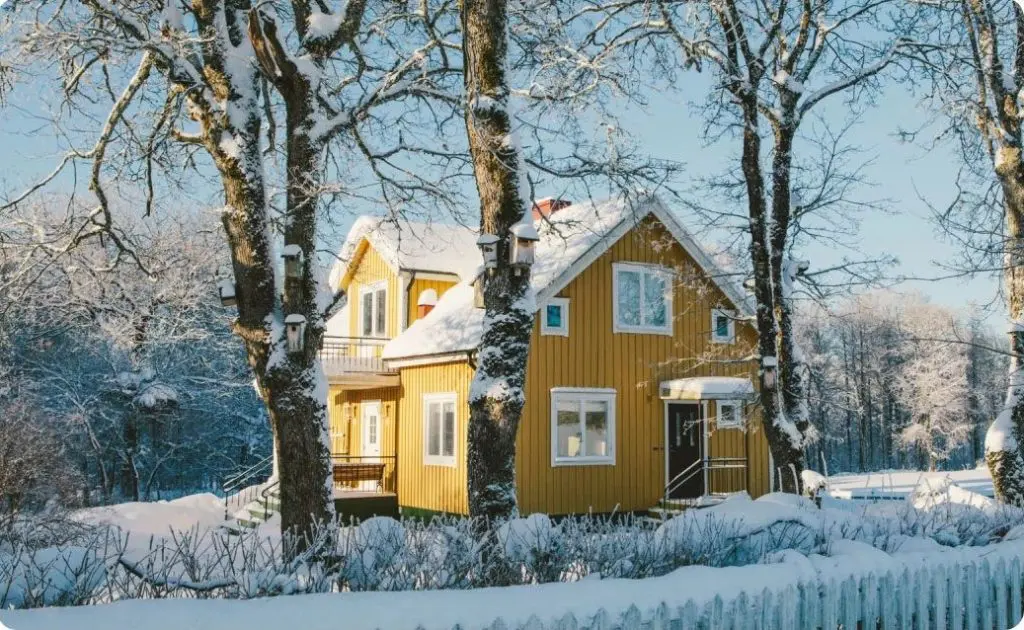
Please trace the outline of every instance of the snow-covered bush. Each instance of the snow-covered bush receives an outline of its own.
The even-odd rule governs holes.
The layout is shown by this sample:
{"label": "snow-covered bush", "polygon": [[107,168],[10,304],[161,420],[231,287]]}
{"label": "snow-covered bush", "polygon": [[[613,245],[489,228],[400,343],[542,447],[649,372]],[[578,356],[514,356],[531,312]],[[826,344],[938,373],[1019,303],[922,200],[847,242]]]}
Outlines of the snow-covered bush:
{"label": "snow-covered bush", "polygon": [[0,606],[22,607],[85,604],[132,598],[250,598],[299,593],[454,589],[608,578],[643,578],[661,576],[686,565],[733,566],[859,554],[941,550],[953,546],[973,546],[1024,536],[1024,529],[1012,527],[1024,520],[1024,510],[1001,507],[949,483],[932,483],[917,489],[907,502],[889,501],[866,505],[826,498],[820,509],[809,498],[773,493],[755,500],[741,494],[715,507],[691,510],[661,523],[633,515],[591,516],[556,519],[536,514],[485,527],[478,521],[455,517],[402,521],[379,517],[346,527],[322,526],[308,555],[286,563],[282,549],[289,542],[264,530],[231,533],[220,529],[173,531],[164,537],[136,540],[115,528],[84,524],[63,530],[63,537],[0,539]]}

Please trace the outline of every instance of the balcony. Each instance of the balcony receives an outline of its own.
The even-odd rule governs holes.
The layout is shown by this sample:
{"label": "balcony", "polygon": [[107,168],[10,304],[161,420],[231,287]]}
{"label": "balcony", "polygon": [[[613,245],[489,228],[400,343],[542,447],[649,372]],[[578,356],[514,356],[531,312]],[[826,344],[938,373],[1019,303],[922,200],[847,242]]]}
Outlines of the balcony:
{"label": "balcony", "polygon": [[399,381],[397,371],[390,369],[381,358],[382,348],[390,340],[383,338],[324,336],[320,353],[320,359],[329,383],[343,386],[349,389],[364,389],[397,386]]}

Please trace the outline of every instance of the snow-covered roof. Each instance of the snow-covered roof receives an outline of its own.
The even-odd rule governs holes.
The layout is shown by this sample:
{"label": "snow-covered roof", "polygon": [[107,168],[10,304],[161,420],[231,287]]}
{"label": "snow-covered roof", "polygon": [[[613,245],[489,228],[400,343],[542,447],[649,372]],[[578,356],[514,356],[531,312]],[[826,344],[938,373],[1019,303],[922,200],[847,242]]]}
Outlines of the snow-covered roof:
{"label": "snow-covered roof", "polygon": [[[577,203],[560,210],[547,219],[536,222],[540,238],[536,246],[534,263],[531,269],[531,284],[538,306],[561,290],[584,269],[592,263],[614,243],[647,216],[653,214],[663,223],[701,267],[707,271],[734,304],[742,311],[747,312],[744,295],[724,279],[723,275],[657,197],[649,196],[632,203],[620,197],[600,202]],[[443,294],[435,308],[384,347],[382,358],[392,359],[451,354],[476,349],[481,338],[484,311],[474,307],[474,290],[470,283],[475,274]],[[480,258],[478,253],[473,259],[479,264]]]}
{"label": "snow-covered roof", "polygon": [[746,378],[734,377],[689,377],[660,382],[659,393],[660,398],[674,400],[706,400],[743,398],[753,396],[754,388],[750,380]]}
{"label": "snow-covered roof", "polygon": [[471,279],[475,270],[482,262],[476,242],[477,232],[467,227],[448,224],[415,222],[402,219],[388,219],[363,215],[355,221],[339,253],[339,260],[331,270],[330,281],[332,287],[339,286],[364,240],[368,242],[393,270],[410,270],[458,275],[463,280]]}

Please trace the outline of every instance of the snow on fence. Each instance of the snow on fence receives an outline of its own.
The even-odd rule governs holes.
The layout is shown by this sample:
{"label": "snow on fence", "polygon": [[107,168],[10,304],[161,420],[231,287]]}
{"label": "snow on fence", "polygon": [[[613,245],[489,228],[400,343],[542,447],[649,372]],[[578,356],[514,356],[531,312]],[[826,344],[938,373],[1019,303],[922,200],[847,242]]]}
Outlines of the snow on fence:
{"label": "snow on fence", "polygon": [[840,541],[846,552],[833,557],[819,557],[812,568],[810,558],[792,552],[781,563],[727,568],[686,567],[661,578],[642,580],[608,580],[534,587],[537,595],[529,597],[530,587],[510,587],[506,599],[498,589],[491,589],[486,600],[480,591],[449,592],[453,597],[434,602],[432,608],[452,610],[484,609],[498,616],[486,620],[469,613],[446,619],[422,616],[435,622],[395,624],[397,620],[373,615],[356,626],[360,628],[484,628],[492,630],[661,629],[700,629],[829,630],[833,629],[968,630],[1007,630],[1022,620],[1022,575],[1024,571],[1024,541],[1017,540],[985,547],[888,554],[853,541]]}
{"label": "snow on fence", "polygon": [[602,629],[801,630],[822,629],[1003,630],[1013,627],[1022,616],[1022,567],[1024,540],[1014,540],[985,547],[888,554],[851,541],[842,541],[836,555],[810,557],[788,551],[779,563],[722,568],[686,566],[664,576],[638,580],[614,579],[466,590],[379,592],[284,596],[249,600],[149,599],[93,606],[6,611],[0,614],[2,622],[20,630],[38,630],[64,627],[127,628],[146,618],[147,630],[178,630],[182,627],[215,627],[221,630],[279,628],[302,618],[304,630],[369,630],[516,629],[535,630]]}

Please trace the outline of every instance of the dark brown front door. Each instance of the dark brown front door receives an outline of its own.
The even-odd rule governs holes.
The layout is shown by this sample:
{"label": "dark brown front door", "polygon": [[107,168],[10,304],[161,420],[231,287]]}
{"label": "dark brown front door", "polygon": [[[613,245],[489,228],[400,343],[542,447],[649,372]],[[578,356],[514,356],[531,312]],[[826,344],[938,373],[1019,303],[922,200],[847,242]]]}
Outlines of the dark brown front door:
{"label": "dark brown front door", "polygon": [[[668,458],[668,480],[674,487],[670,489],[668,499],[697,498],[704,494],[704,466],[694,465],[702,459],[703,437],[703,428],[700,416],[700,404],[668,403],[668,418],[667,446]],[[681,483],[677,477],[686,470],[685,481]]]}

